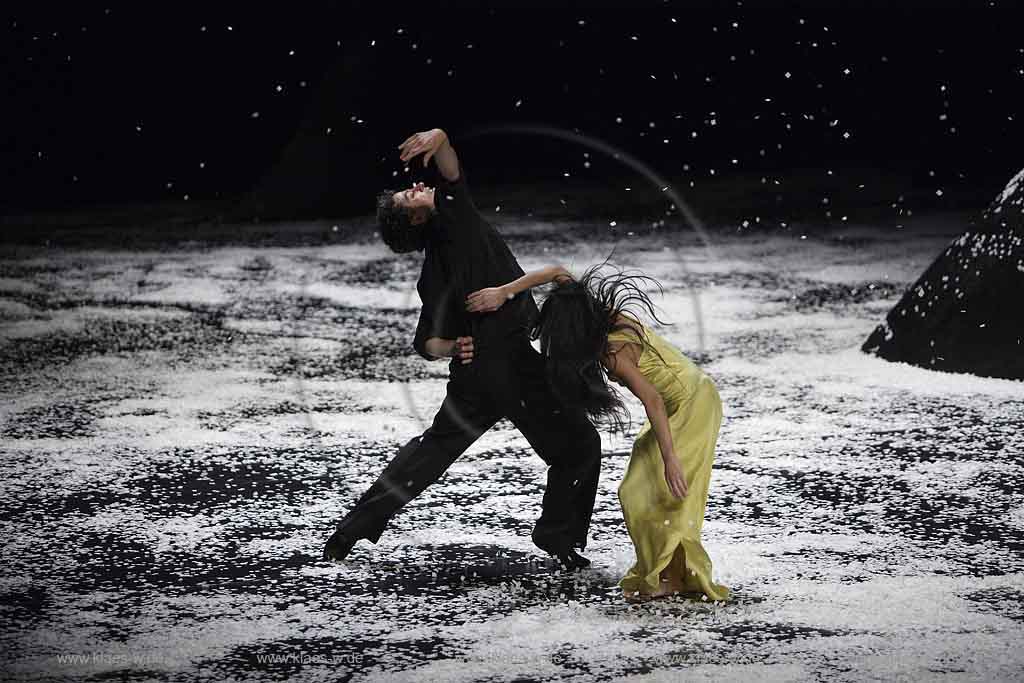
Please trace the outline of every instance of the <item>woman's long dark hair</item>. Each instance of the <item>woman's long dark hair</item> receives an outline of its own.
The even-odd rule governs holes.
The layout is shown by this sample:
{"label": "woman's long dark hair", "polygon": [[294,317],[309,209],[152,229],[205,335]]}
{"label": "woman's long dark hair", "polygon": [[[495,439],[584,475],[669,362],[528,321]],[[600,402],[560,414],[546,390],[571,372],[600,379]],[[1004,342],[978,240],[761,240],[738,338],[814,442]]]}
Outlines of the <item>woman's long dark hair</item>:
{"label": "woman's long dark hair", "polygon": [[[545,356],[547,378],[554,394],[564,405],[584,411],[596,424],[603,424],[618,432],[626,432],[630,425],[630,415],[618,391],[610,386],[607,371],[600,359],[608,353],[608,335],[614,331],[635,328],[628,324],[614,322],[620,314],[627,313],[640,320],[639,312],[644,312],[659,324],[666,324],[656,316],[654,305],[640,285],[650,281],[662,292],[661,285],[654,278],[638,273],[632,273],[610,265],[606,260],[587,269],[579,279],[561,279],[554,284],[543,303],[531,336],[540,340],[541,352]],[[607,267],[615,271],[605,275],[600,272]]]}

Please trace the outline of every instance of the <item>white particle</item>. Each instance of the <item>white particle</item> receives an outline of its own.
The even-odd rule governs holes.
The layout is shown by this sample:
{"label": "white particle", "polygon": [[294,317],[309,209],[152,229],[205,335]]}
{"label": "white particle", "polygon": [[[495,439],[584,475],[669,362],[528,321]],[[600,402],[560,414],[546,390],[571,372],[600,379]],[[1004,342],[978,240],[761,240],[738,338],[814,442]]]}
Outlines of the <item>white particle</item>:
{"label": "white particle", "polygon": [[620,117],[616,117],[615,121],[617,122],[615,123],[622,123],[622,118]]}
{"label": "white particle", "polygon": [[936,196],[941,196],[943,195],[943,191],[940,189],[936,190]]}
{"label": "white particle", "polygon": [[370,45],[371,47],[375,46],[375,39],[373,40],[371,40]]}
{"label": "white particle", "polygon": [[233,27],[230,25],[228,25],[227,28],[228,31],[233,31]]}
{"label": "white particle", "polygon": [[614,227],[618,224],[617,223],[616,221],[612,221],[608,224],[612,227]]}
{"label": "white particle", "polygon": [[255,111],[251,113],[251,118],[255,118],[254,119],[259,117],[259,112],[257,111]]}
{"label": "white particle", "polygon": [[499,205],[495,207],[495,212],[500,212],[501,207]]}
{"label": "white particle", "polygon": [[787,79],[791,78],[791,73],[788,71],[784,73],[784,77]]}
{"label": "white particle", "polygon": [[288,55],[290,56],[294,56],[295,52],[294,50],[289,50]]}
{"label": "white particle", "polygon": [[283,89],[283,87],[279,84],[275,86],[276,93],[277,92],[281,92]]}
{"label": "white particle", "polygon": [[200,169],[205,168],[205,162],[200,162],[199,165]]}
{"label": "white particle", "polygon": [[522,103],[522,102],[521,98],[520,100],[517,100],[515,104],[515,107],[520,107]]}
{"label": "white particle", "polygon": [[850,137],[850,133],[847,131],[843,133],[843,137],[844,139],[848,139]]}
{"label": "white particle", "polygon": [[846,75],[849,75],[851,72],[852,71],[848,68],[844,68],[843,72],[845,76]]}

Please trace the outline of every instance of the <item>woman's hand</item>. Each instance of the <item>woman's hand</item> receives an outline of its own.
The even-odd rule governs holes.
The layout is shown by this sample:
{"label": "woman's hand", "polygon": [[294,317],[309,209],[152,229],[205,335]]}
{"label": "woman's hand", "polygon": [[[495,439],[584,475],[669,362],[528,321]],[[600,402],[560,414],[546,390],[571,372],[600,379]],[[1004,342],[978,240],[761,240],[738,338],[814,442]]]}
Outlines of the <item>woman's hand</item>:
{"label": "woman's hand", "polygon": [[680,499],[686,496],[688,490],[682,469],[673,453],[670,457],[665,459],[664,463],[665,469],[665,476],[669,489],[673,496]]}
{"label": "woman's hand", "polygon": [[509,298],[509,291],[503,286],[498,287],[486,288],[472,293],[467,297],[466,304],[466,310],[473,313],[480,312],[490,312],[498,310]]}
{"label": "woman's hand", "polygon": [[406,162],[424,152],[423,164],[425,168],[431,158],[447,140],[447,134],[442,130],[438,128],[427,131],[416,133],[405,140],[398,148],[401,152],[400,157],[401,161]]}

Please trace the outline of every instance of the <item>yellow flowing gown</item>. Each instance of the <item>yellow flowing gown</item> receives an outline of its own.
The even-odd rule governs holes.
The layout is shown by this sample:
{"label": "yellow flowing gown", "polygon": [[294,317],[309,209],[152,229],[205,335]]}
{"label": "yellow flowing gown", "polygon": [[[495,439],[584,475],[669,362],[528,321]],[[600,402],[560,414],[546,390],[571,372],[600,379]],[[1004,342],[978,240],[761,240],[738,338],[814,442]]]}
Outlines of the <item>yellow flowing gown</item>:
{"label": "yellow flowing gown", "polygon": [[722,419],[722,403],[714,382],[676,348],[637,320],[647,339],[641,340],[630,330],[614,331],[608,338],[610,342],[639,343],[642,349],[638,364],[640,372],[658,391],[664,399],[675,451],[688,487],[688,494],[680,500],[672,495],[665,480],[663,459],[650,421],[645,422],[635,441],[618,494],[625,521],[636,552],[636,562],[619,583],[625,592],[647,595],[664,593],[664,585],[674,586],[684,594],[704,594],[707,600],[729,600],[730,590],[712,581],[712,562],[700,541],[716,444]]}

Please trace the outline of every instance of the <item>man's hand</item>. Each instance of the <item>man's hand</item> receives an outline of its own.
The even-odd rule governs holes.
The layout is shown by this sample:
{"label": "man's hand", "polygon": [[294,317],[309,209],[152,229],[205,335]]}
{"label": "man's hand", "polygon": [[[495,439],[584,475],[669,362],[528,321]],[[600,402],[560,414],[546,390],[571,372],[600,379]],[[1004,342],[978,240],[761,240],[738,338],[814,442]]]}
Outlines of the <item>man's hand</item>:
{"label": "man's hand", "polygon": [[458,337],[455,341],[453,347],[453,358],[460,360],[462,364],[469,364],[473,359],[473,354],[474,350],[473,339],[470,335],[463,337]]}
{"label": "man's hand", "polygon": [[466,304],[466,310],[473,313],[480,312],[492,312],[498,310],[509,298],[509,293],[503,285],[499,287],[485,288],[472,293],[467,297]]}
{"label": "man's hand", "polygon": [[447,140],[447,136],[443,130],[439,129],[432,130],[416,133],[405,140],[398,148],[401,152],[400,157],[403,162],[407,162],[414,157],[425,152],[423,160],[424,167]]}

